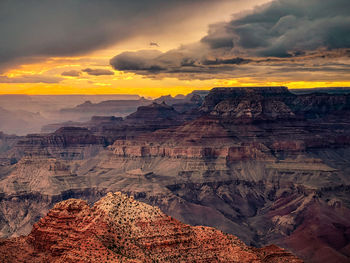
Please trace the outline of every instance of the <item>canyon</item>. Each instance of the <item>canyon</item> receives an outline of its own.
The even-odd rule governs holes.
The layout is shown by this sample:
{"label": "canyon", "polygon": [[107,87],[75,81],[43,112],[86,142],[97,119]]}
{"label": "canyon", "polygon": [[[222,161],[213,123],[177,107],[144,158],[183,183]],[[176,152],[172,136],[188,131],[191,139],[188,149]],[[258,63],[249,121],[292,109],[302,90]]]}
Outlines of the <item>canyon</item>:
{"label": "canyon", "polygon": [[249,87],[245,88],[213,88],[203,100],[195,94],[190,98],[168,105],[172,99],[166,97],[147,105],[142,105],[133,113],[124,118],[98,116],[72,127],[53,126],[58,130],[53,132],[16,137],[2,134],[0,142],[4,149],[0,157],[3,163],[0,167],[0,236],[19,241],[6,241],[5,246],[15,247],[18,242],[26,245],[36,228],[32,226],[52,208],[61,211],[57,202],[71,198],[78,198],[95,205],[91,208],[81,201],[73,201],[81,207],[94,210],[100,198],[109,192],[122,191],[137,200],[159,208],[164,213],[188,225],[214,227],[226,233],[233,234],[249,246],[262,247],[275,244],[288,250],[307,262],[348,262],[350,257],[350,112],[350,95],[346,93],[311,92],[301,94],[293,93],[284,87]]}

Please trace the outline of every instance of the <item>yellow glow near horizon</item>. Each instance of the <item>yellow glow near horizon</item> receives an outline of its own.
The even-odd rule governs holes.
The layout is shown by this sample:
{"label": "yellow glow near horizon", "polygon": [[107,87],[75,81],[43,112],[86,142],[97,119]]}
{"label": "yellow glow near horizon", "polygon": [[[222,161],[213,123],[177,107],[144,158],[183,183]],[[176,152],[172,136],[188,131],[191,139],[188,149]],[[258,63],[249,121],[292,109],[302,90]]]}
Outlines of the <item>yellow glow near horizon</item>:
{"label": "yellow glow near horizon", "polygon": [[[175,78],[153,79],[147,78],[136,74],[113,70],[114,75],[93,76],[81,71],[85,68],[94,68],[112,70],[108,63],[112,53],[118,53],[119,51],[106,50],[98,55],[98,52],[84,56],[76,57],[53,57],[39,63],[22,65],[16,68],[9,70],[4,76],[11,78],[19,78],[25,76],[63,78],[59,83],[0,83],[0,94],[17,94],[40,95],[55,95],[78,94],[136,94],[147,97],[157,97],[163,95],[168,95],[187,94],[197,89],[209,90],[215,87],[250,86],[286,86],[291,89],[340,86],[345,87],[350,87],[350,81],[273,81],[273,77],[268,77],[264,80],[260,81],[249,78],[223,79],[195,80],[182,80]],[[77,70],[81,72],[81,75],[77,77],[63,76],[60,73],[72,70]]]}
{"label": "yellow glow near horizon", "polygon": [[236,80],[220,80],[216,82],[217,86],[229,87],[230,86],[281,86],[285,86],[289,88],[290,89],[303,89],[307,88],[330,87],[350,87],[350,81],[295,81],[269,81],[259,82],[249,81],[249,79],[244,79],[244,81],[241,80],[241,82]]}
{"label": "yellow glow near horizon", "polygon": [[[93,52],[84,56],[68,57],[51,57],[37,63],[28,64],[24,64],[9,70],[3,76],[8,77],[7,82],[23,77],[44,78],[51,78],[62,79],[57,83],[0,83],[0,94],[54,95],[79,94],[95,95],[93,94],[136,94],[147,97],[155,97],[166,95],[188,94],[194,90],[209,90],[215,87],[250,86],[286,86],[291,89],[340,86],[345,87],[350,87],[350,81],[346,77],[339,81],[335,78],[335,81],[302,81],[303,76],[297,81],[280,80],[275,82],[273,76],[266,76],[266,79],[260,80],[256,78],[215,79],[201,80],[183,80],[175,78],[153,79],[132,73],[113,70],[109,64],[109,59],[115,55],[128,50],[130,45],[128,43],[121,45]],[[108,75],[98,76],[90,75],[82,70],[86,68],[101,69],[114,71],[114,75]],[[80,76],[61,76],[62,72],[76,70],[80,72]],[[162,47],[164,51],[177,47],[169,44]],[[141,48],[135,44],[135,50]]]}
{"label": "yellow glow near horizon", "polygon": [[98,82],[81,86],[75,85],[76,86],[57,84],[33,84],[0,84],[0,94],[16,94],[39,95],[57,95],[80,94],[92,95],[99,94],[137,94],[141,96],[156,97],[163,95],[168,95],[187,94],[195,90],[209,90],[215,87],[250,86],[286,86],[291,89],[311,88],[322,87],[333,87],[337,86],[342,87],[350,87],[350,82],[315,82],[303,81],[281,82],[259,82],[249,81],[248,79],[238,80],[203,80],[183,81],[175,79],[152,80],[148,79],[140,79],[138,77],[129,82],[125,79],[123,87],[115,87],[110,83]]}

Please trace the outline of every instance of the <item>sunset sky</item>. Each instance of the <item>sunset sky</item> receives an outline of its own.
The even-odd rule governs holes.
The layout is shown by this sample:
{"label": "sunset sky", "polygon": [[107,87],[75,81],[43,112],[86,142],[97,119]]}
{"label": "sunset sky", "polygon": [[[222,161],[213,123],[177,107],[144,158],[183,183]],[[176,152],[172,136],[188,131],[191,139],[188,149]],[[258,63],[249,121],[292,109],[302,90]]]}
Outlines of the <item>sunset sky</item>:
{"label": "sunset sky", "polygon": [[195,89],[208,89],[217,86],[285,85],[291,88],[338,86],[350,86],[350,0],[166,0],[98,0],[64,0],[58,1],[20,0],[1,0],[0,5],[0,94],[136,94],[147,96],[186,94]]}

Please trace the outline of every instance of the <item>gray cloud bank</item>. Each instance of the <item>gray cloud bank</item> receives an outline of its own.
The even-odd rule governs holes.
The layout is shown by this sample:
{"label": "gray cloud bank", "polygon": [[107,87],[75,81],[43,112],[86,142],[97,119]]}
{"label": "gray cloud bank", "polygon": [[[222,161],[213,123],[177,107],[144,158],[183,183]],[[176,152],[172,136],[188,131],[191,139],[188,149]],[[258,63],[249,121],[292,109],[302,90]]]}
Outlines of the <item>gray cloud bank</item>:
{"label": "gray cloud bank", "polygon": [[37,0],[0,0],[0,33],[1,37],[0,46],[0,72],[16,64],[26,63],[50,56],[68,56],[82,54],[126,39],[138,35],[147,34],[156,28],[158,30],[170,24],[187,18],[200,13],[202,9],[228,0],[147,0],[58,0],[49,0],[45,1]]}
{"label": "gray cloud bank", "polygon": [[219,23],[210,26],[208,34],[197,43],[181,47],[164,53],[154,50],[143,50],[135,52],[124,52],[111,59],[110,63],[114,69],[132,72],[152,77],[173,76],[181,78],[202,78],[240,76],[246,76],[248,72],[252,74],[290,73],[292,71],[304,73],[308,71],[326,73],[331,79],[338,72],[349,72],[350,40],[350,2],[346,0],[277,0],[256,8],[250,12],[234,17],[231,21]]}
{"label": "gray cloud bank", "polygon": [[65,71],[60,74],[63,76],[78,77],[82,74],[81,73],[79,70],[68,70],[70,71]]}
{"label": "gray cloud bank", "polygon": [[38,75],[22,75],[24,76],[16,77],[12,77],[12,78],[5,76],[0,76],[0,83],[45,83],[49,84],[58,83],[64,78],[48,76]]}
{"label": "gray cloud bank", "polygon": [[83,69],[82,71],[87,73],[87,74],[96,76],[107,75],[114,75],[114,72],[110,70],[103,69],[99,69],[85,68],[87,69]]}

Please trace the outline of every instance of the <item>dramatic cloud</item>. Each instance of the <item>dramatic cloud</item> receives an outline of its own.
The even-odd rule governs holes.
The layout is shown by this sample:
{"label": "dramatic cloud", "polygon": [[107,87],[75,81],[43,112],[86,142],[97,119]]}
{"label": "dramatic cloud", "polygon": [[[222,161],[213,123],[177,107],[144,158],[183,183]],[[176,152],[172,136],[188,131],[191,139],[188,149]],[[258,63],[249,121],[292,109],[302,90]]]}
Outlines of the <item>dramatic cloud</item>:
{"label": "dramatic cloud", "polygon": [[[143,50],[135,52],[124,52],[111,59],[110,63],[116,69],[154,77],[175,76],[179,78],[189,78],[232,77],[259,74],[290,74],[291,68],[296,72],[319,72],[333,78],[336,72],[341,73],[349,69],[350,31],[350,25],[349,0],[276,0],[268,4],[258,7],[252,11],[235,17],[231,21],[219,23],[210,26],[208,34],[197,43],[180,47],[180,48],[163,53],[155,50]],[[331,67],[324,65],[332,63]],[[314,78],[320,75],[314,74]]]}
{"label": "dramatic cloud", "polygon": [[116,69],[124,71],[139,71],[137,70],[159,71],[166,68],[170,66],[169,64],[173,63],[173,60],[170,60],[166,66],[161,60],[162,52],[157,50],[142,50],[135,52],[125,52],[111,59],[110,64]]}
{"label": "dramatic cloud", "polygon": [[63,76],[79,77],[81,74],[81,72],[77,70],[68,70],[70,71],[65,71],[60,74]]}
{"label": "dramatic cloud", "polygon": [[87,69],[83,69],[82,71],[87,73],[87,74],[96,76],[105,75],[114,75],[114,72],[109,70],[103,69],[97,69],[85,68]]}
{"label": "dramatic cloud", "polygon": [[0,33],[1,37],[0,46],[0,71],[15,64],[29,62],[50,56],[66,56],[82,54],[126,39],[133,36],[146,35],[154,31],[154,26],[159,31],[175,22],[190,18],[213,6],[231,0],[166,0],[131,0],[59,0],[49,0],[45,1],[35,0],[2,0],[0,4]]}
{"label": "dramatic cloud", "polygon": [[0,76],[0,83],[48,83],[50,84],[55,83],[59,83],[64,78],[47,76],[37,75],[23,75],[25,76],[15,77],[11,78],[6,76]]}
{"label": "dramatic cloud", "polygon": [[212,28],[207,36],[202,39],[202,42],[209,44],[212,49],[223,48],[236,49],[236,52],[242,52],[251,55],[281,57],[285,57],[302,54],[306,51],[311,51],[319,48],[334,49],[350,47],[350,15],[349,11],[350,6],[348,0],[278,0],[258,8],[251,13],[223,24],[219,24]]}

